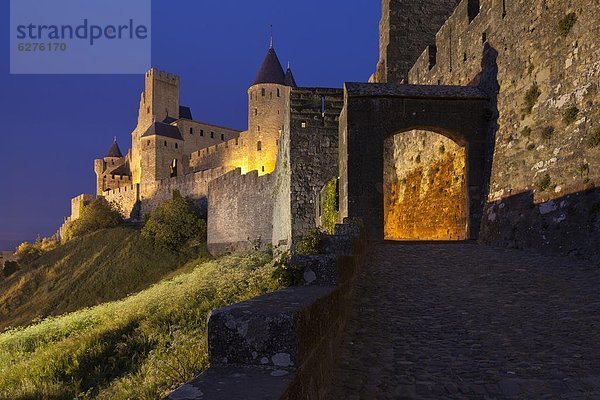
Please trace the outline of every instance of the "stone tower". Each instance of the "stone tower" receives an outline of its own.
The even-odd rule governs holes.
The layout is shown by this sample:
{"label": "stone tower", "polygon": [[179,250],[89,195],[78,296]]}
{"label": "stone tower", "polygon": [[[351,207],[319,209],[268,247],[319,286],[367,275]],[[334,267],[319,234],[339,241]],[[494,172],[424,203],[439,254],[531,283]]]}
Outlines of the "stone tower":
{"label": "stone tower", "polygon": [[[121,183],[128,183],[128,166],[119,147],[115,136],[115,138],[113,142],[105,156],[101,159],[96,159],[94,162],[94,170],[96,175],[97,185],[96,191],[99,196],[106,190],[114,189],[119,187]],[[127,181],[127,182],[123,182],[123,178]]]}
{"label": "stone tower", "polygon": [[457,6],[460,0],[382,0],[382,18],[380,24],[380,57],[377,68],[372,80],[379,83],[408,83],[408,73],[425,48],[429,45],[435,44],[435,35]]}
{"label": "stone tower", "polygon": [[161,122],[154,122],[150,126],[141,136],[140,140],[141,148],[141,169],[142,173],[141,180],[142,183],[152,183],[160,180],[183,175],[184,163],[183,157],[184,153],[184,140],[178,127]]}
{"label": "stone tower", "polygon": [[142,153],[141,138],[150,128],[155,121],[161,123],[168,118],[179,119],[180,101],[180,81],[179,76],[168,74],[153,68],[145,74],[145,91],[141,94],[137,126],[132,133],[131,170],[134,183],[140,183],[142,174],[141,168],[142,162]]}
{"label": "stone tower", "polygon": [[252,85],[248,90],[249,105],[248,130],[249,149],[248,160],[248,170],[257,170],[260,175],[271,173],[275,169],[275,165],[280,137],[283,127],[285,106],[291,87],[296,87],[296,83],[290,68],[285,73],[271,41],[271,45]]}

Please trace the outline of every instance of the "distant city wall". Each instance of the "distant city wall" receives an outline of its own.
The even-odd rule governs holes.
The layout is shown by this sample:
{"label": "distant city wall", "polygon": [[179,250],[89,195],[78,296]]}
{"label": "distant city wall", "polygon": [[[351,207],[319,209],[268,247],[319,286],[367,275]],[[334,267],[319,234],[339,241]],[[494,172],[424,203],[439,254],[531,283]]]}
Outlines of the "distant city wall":
{"label": "distant city wall", "polygon": [[139,219],[139,216],[135,215],[136,205],[140,198],[140,184],[131,184],[108,191],[104,192],[102,196],[110,203],[117,205],[119,210],[125,218]]}
{"label": "distant city wall", "polygon": [[141,216],[148,214],[159,205],[165,201],[171,199],[176,189],[183,197],[188,197],[198,201],[202,209],[206,212],[206,200],[208,193],[209,183],[213,180],[227,172],[226,168],[220,167],[204,171],[196,172],[185,175],[158,181],[142,185],[140,199],[141,203],[140,210]]}

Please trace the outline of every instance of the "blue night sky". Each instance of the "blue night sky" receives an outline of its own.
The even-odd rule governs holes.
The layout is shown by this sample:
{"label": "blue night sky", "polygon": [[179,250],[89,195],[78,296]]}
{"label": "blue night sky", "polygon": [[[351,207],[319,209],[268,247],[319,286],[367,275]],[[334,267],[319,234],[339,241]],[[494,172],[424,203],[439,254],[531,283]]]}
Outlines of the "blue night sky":
{"label": "blue night sky", "polygon": [[[371,0],[342,1],[334,0],[275,1],[271,0],[239,1],[225,0],[219,1],[153,1],[153,47],[152,66],[180,75],[182,82],[181,103],[192,107],[194,119],[245,130],[247,117],[247,91],[268,48],[269,25],[274,24],[275,47],[284,66],[289,59],[299,86],[341,87],[344,81],[366,81],[375,68],[378,56],[378,25],[380,17],[380,2]],[[0,114],[2,122],[0,152],[0,250],[8,249],[23,241],[53,234],[70,211],[70,199],[79,193],[95,193],[94,159],[102,157],[116,135],[124,153],[130,146],[130,134],[136,123],[139,95],[143,89],[143,75],[9,75],[9,0],[3,0],[0,10],[2,25],[0,47]]]}

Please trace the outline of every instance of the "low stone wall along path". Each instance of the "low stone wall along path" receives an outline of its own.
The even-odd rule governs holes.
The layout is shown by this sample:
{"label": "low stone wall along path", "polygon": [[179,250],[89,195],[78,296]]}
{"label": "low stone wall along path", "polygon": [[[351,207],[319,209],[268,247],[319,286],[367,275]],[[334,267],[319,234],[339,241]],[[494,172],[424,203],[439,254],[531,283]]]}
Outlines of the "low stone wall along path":
{"label": "low stone wall along path", "polygon": [[491,248],[467,243],[445,244],[397,244],[381,243],[370,246],[367,262],[358,276],[349,323],[341,340],[342,350],[327,399],[600,399],[600,267],[570,259],[546,257],[522,251]]}

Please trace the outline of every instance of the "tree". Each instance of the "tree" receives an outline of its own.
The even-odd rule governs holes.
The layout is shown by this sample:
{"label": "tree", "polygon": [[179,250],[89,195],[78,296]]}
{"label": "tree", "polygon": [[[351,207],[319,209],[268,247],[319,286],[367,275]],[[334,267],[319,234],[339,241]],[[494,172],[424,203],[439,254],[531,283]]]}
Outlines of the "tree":
{"label": "tree", "polygon": [[15,255],[19,263],[24,264],[28,264],[33,261],[40,257],[44,252],[40,247],[35,244],[32,244],[28,242],[22,242],[18,247],[15,253]]}
{"label": "tree", "polygon": [[151,212],[142,231],[142,236],[152,241],[158,246],[164,247],[170,250],[180,250],[185,247],[196,247],[206,242],[206,221],[200,217],[200,211],[196,205],[189,199],[184,199],[178,191],[174,191],[172,199],[166,201]]}
{"label": "tree", "polygon": [[102,229],[117,227],[123,223],[123,218],[120,212],[114,204],[110,203],[103,197],[99,197],[88,205],[84,205],[81,212],[80,218],[69,223],[66,228],[65,233],[65,240],[69,240]]}

